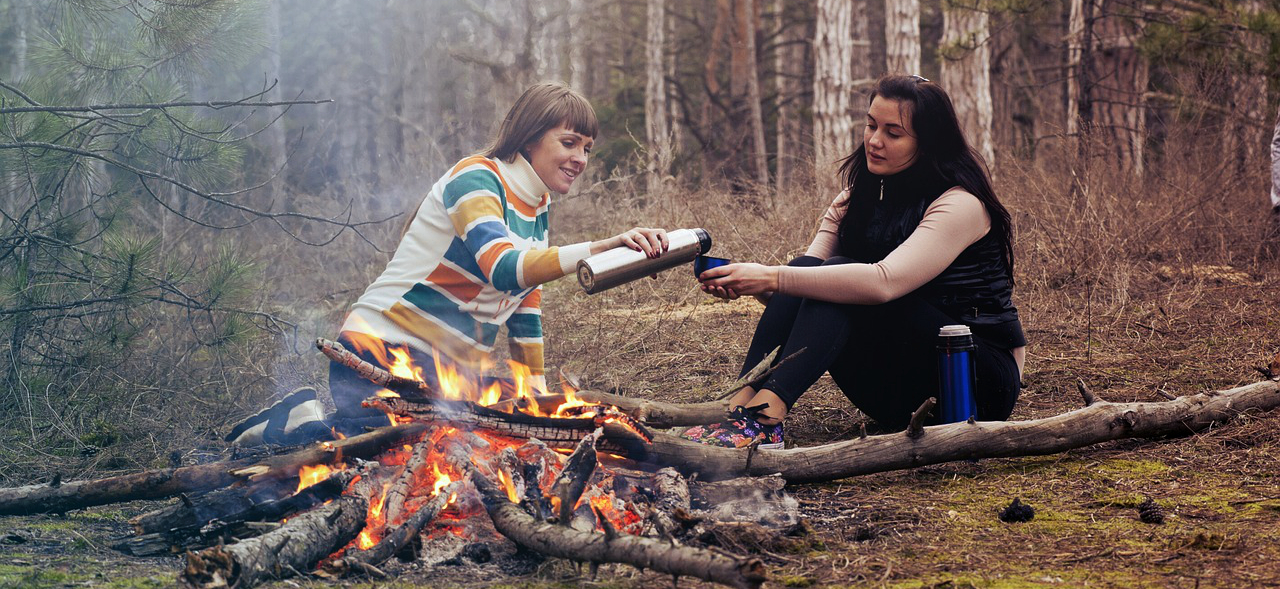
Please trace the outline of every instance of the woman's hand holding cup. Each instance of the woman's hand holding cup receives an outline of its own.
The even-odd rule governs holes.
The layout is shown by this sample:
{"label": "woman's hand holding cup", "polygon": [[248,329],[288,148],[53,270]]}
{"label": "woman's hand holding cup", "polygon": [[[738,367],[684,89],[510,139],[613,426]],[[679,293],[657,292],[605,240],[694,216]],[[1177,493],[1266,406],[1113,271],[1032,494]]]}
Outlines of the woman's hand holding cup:
{"label": "woman's hand holding cup", "polygon": [[716,297],[732,300],[744,295],[757,295],[775,292],[778,287],[778,276],[777,267],[751,263],[735,263],[708,269],[699,275],[701,290]]}

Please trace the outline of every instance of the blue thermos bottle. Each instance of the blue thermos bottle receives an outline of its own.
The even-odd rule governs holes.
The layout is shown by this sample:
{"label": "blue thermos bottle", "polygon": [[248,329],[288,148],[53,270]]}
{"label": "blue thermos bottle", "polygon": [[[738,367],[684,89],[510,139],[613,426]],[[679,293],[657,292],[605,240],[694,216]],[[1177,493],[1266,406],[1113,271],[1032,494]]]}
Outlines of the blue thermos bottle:
{"label": "blue thermos bottle", "polygon": [[941,423],[948,423],[965,421],[976,414],[976,402],[974,397],[975,375],[974,357],[975,353],[975,346],[970,328],[965,325],[948,325],[940,328],[937,347],[938,353],[939,383],[939,402],[941,409]]}

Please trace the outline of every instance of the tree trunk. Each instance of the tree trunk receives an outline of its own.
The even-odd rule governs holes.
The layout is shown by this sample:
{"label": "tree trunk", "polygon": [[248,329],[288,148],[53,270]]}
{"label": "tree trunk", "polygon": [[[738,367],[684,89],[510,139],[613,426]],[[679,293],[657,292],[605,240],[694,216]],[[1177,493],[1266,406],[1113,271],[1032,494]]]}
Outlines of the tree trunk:
{"label": "tree trunk", "polygon": [[1145,96],[1149,81],[1149,66],[1137,47],[1141,33],[1139,25],[1142,15],[1128,13],[1129,8],[1117,0],[1102,0],[1096,22],[1095,39],[1098,45],[1093,54],[1095,75],[1089,77],[1095,83],[1089,88],[1093,105],[1093,122],[1098,134],[1093,139],[1097,147],[1108,151],[1102,161],[1114,162],[1119,170],[1140,176],[1143,171],[1145,132]]}
{"label": "tree trunk", "polygon": [[[287,140],[283,120],[278,120],[266,129],[264,139],[267,144],[268,162],[267,174],[276,176],[267,187],[267,197],[263,202],[270,203],[282,198],[287,178],[286,167],[288,159]],[[267,62],[268,72],[266,77],[268,85],[274,83],[276,87],[263,98],[270,101],[283,100],[281,56],[282,49],[282,26],[280,16],[280,7],[278,2],[270,2],[267,6]]]}
{"label": "tree trunk", "polygon": [[853,93],[852,67],[853,57],[853,4],[847,0],[818,0],[815,32],[813,45],[815,53],[813,102],[814,124],[814,174],[820,188],[830,191],[839,184],[836,178],[837,161],[853,152],[853,122],[849,118],[850,103]]}
{"label": "tree trunk", "polygon": [[746,101],[751,132],[751,150],[755,184],[758,191],[767,191],[769,187],[769,177],[759,82],[759,73],[757,53],[757,36],[759,16],[759,0],[742,0],[739,9],[738,21],[740,38],[743,42],[743,51],[745,59],[743,66],[746,82]]}
{"label": "tree trunk", "polygon": [[589,40],[584,38],[592,33],[582,28],[583,17],[588,9],[584,4],[584,0],[569,0],[567,19],[569,24],[570,40],[568,49],[569,61],[569,82],[571,87],[585,96],[590,97],[592,89],[588,83],[588,51],[591,46]]}
{"label": "tree trunk", "polygon": [[[1224,153],[1235,162],[1234,173],[1243,174],[1263,166],[1263,147],[1266,143],[1266,132],[1268,128],[1266,119],[1267,79],[1260,64],[1264,61],[1268,50],[1266,37],[1248,28],[1244,22],[1236,26],[1238,58],[1230,66],[1229,90],[1227,96],[1229,109],[1228,124],[1224,125]],[[1239,5],[1237,18],[1241,21],[1255,17],[1264,11],[1263,1],[1259,0],[1245,0]]]}
{"label": "tree trunk", "polygon": [[941,57],[941,85],[948,90],[965,135],[971,145],[985,160],[989,168],[995,165],[992,134],[992,99],[990,77],[990,54],[988,16],[977,0],[953,0],[944,6],[944,30]]}
{"label": "tree trunk", "polygon": [[920,74],[921,56],[920,13],[920,0],[886,0],[885,6],[886,66],[888,72],[894,74]]}
{"label": "tree trunk", "polygon": [[661,190],[663,180],[669,172],[672,155],[672,139],[668,116],[665,77],[665,0],[648,0],[647,9],[645,113],[649,154],[647,186],[648,192],[655,194]]}
{"label": "tree trunk", "polygon": [[798,24],[790,22],[786,17],[785,0],[774,0],[775,26],[778,31],[778,41],[774,53],[777,114],[775,136],[775,187],[778,196],[793,184],[796,165],[804,159],[801,153],[800,128],[796,104],[800,97],[800,79],[803,75],[804,59],[803,39]]}

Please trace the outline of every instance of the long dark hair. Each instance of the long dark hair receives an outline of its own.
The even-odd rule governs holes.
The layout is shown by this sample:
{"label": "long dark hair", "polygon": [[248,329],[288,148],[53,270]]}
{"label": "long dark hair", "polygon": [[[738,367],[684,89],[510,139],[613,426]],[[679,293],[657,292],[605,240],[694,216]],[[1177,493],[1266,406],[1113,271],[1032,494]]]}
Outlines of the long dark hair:
{"label": "long dark hair", "polygon": [[[951,186],[959,186],[974,195],[983,204],[991,219],[991,232],[1000,240],[1011,281],[1013,272],[1011,215],[995,196],[987,169],[981,156],[967,143],[950,98],[940,86],[919,76],[887,75],[878,79],[871,93],[869,103],[877,97],[895,101],[910,114],[911,122],[918,146],[917,158],[911,167],[889,178],[911,190],[928,190],[932,194],[915,195],[931,201]],[[882,187],[881,182],[888,179],[869,172],[864,144],[859,140],[857,148],[841,162],[839,174],[850,193],[845,217],[848,221],[858,203],[867,200]],[[842,234],[848,225],[842,224]]]}

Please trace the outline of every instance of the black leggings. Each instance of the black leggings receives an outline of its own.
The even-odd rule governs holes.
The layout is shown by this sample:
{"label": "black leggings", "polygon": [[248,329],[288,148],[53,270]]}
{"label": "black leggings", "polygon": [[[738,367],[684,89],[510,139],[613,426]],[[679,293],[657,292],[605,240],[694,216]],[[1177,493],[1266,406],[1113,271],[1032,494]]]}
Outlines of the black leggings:
{"label": "black leggings", "polygon": [[[937,336],[940,326],[962,323],[913,293],[881,305],[840,304],[774,293],[759,321],[745,359],[742,375],[760,362],[774,347],[783,346],[778,358],[786,358],[800,350],[805,351],[781,366],[759,388],[772,391],[786,402],[788,410],[826,371],[858,409],[885,427],[902,428],[925,399],[938,395]],[[990,340],[975,335],[976,399],[979,420],[1005,420],[1011,413],[1019,391],[1019,371],[1011,351],[994,345]],[[850,258],[834,257],[825,261],[805,255],[790,262],[790,266],[810,266],[852,263]]]}

